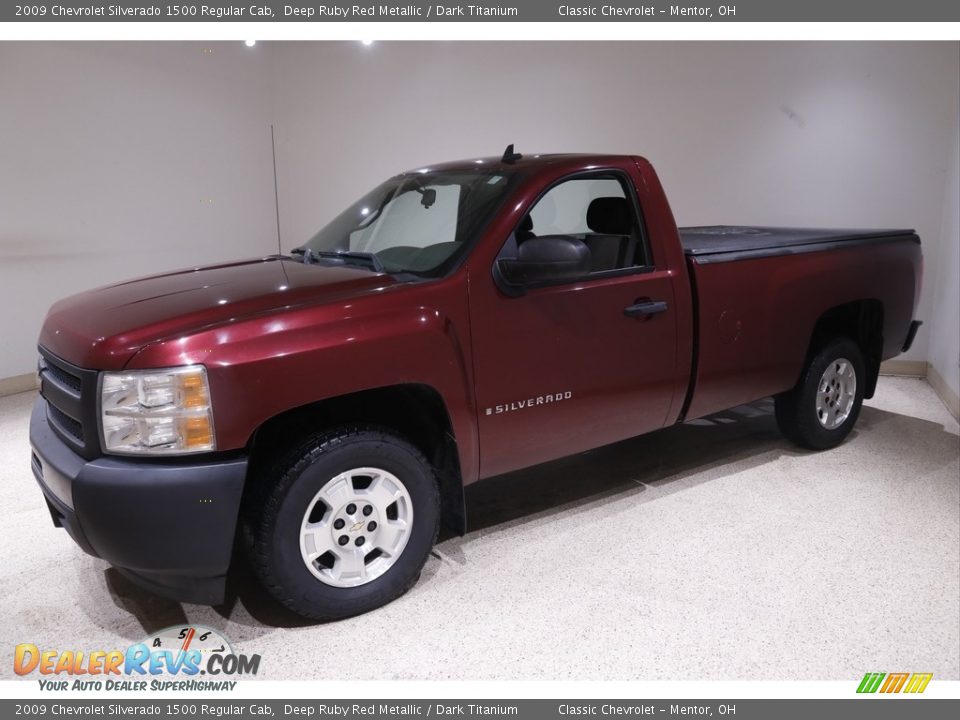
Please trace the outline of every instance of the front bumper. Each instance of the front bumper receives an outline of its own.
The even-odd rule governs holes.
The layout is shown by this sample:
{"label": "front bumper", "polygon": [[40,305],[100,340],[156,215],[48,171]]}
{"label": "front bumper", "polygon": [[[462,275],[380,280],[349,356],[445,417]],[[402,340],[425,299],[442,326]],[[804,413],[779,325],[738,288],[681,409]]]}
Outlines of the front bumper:
{"label": "front bumper", "polygon": [[247,466],[245,457],[202,462],[186,462],[124,459],[105,456],[88,462],[78,455],[59,438],[49,426],[45,400],[38,398],[30,420],[31,468],[46,498],[55,526],[63,527],[84,551],[107,561],[135,582],[153,592],[185,602],[216,604],[223,601],[226,575],[229,566]]}

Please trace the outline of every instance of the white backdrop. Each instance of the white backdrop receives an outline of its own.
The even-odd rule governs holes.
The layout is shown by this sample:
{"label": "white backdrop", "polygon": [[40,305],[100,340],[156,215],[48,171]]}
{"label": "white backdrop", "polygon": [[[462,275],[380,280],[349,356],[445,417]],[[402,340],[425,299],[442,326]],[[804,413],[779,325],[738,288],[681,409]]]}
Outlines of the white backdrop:
{"label": "white backdrop", "polygon": [[8,111],[0,114],[0,299],[5,339],[0,378],[31,371],[39,319],[51,301],[71,291],[158,269],[276,251],[269,124],[276,124],[282,247],[293,248],[349,202],[390,174],[436,161],[499,154],[510,141],[522,152],[620,152],[646,155],[658,168],[680,224],[727,223],[915,227],[922,235],[927,265],[920,316],[928,321],[908,358],[932,361],[957,392],[958,360],[957,174],[959,45],[955,43],[782,43],[620,42],[598,43],[346,43],[215,43],[0,45],[0,94]]}
{"label": "white backdrop", "polygon": [[272,110],[270,64],[238,43],[207,45],[183,43],[41,43],[0,43],[0,307],[3,343],[0,347],[0,378],[31,372],[36,366],[36,337],[49,304],[64,295],[157,270],[175,268],[277,250],[269,124]]}

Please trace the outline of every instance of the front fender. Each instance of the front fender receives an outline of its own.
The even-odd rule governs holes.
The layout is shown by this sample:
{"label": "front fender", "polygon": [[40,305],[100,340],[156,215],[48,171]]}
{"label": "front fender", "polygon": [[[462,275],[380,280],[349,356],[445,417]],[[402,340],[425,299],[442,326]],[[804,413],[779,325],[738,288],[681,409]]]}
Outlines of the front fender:
{"label": "front fender", "polygon": [[438,302],[442,287],[417,285],[418,293],[391,293],[382,297],[333,307],[293,309],[204,330],[188,336],[156,343],[141,350],[127,366],[131,368],[151,368],[200,363],[208,367],[218,451],[243,448],[258,427],[271,418],[298,407],[357,392],[401,384],[421,384],[433,388],[444,401],[456,437],[464,481],[476,475],[478,466],[476,425],[472,386],[467,309],[466,303]]}

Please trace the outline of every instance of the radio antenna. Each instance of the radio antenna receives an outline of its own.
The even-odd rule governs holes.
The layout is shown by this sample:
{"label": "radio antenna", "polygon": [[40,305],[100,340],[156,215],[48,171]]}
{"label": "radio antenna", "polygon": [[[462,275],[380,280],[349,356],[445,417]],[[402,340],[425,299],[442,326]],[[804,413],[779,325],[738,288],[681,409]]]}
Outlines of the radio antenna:
{"label": "radio antenna", "polygon": [[275,196],[275,209],[276,223],[277,241],[278,255],[282,255],[280,227],[279,203],[278,194],[277,169],[274,128],[272,122],[270,126],[271,140],[273,171],[273,176]]}

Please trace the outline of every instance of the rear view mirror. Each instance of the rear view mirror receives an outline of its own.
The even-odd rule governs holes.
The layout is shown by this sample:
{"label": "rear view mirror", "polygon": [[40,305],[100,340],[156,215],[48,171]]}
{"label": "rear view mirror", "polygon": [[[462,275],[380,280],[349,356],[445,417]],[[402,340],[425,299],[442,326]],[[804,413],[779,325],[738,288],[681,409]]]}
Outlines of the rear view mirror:
{"label": "rear view mirror", "polygon": [[519,244],[517,259],[504,258],[498,261],[496,266],[501,281],[515,288],[532,285],[547,284],[578,279],[589,272],[591,264],[591,254],[589,248],[580,240],[566,236],[543,236],[528,239]]}
{"label": "rear view mirror", "polygon": [[429,209],[436,201],[437,193],[435,189],[431,188],[428,188],[421,191],[421,205],[425,208]]}

